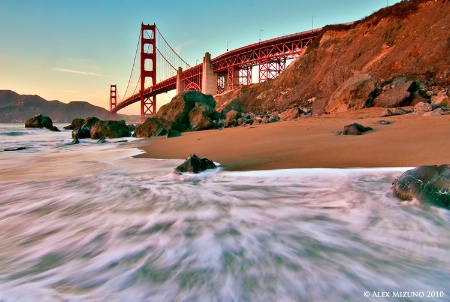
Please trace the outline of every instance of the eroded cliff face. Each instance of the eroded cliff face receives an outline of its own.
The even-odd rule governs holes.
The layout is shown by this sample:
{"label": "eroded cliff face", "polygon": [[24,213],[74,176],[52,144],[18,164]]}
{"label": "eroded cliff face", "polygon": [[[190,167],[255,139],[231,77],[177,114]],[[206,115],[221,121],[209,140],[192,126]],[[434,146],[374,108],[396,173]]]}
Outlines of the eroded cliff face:
{"label": "eroded cliff face", "polygon": [[446,0],[417,0],[413,1],[403,1],[391,7],[385,8],[362,20],[349,25],[328,26],[321,36],[277,78],[265,83],[246,86],[224,94],[215,96],[218,111],[236,106],[251,112],[266,111],[283,111],[293,106],[305,106],[314,102],[317,108],[324,108],[333,92],[348,79],[359,74],[368,74],[377,79],[380,85],[395,78],[402,77],[417,80],[426,85],[437,85],[448,89],[450,85],[450,2]]}

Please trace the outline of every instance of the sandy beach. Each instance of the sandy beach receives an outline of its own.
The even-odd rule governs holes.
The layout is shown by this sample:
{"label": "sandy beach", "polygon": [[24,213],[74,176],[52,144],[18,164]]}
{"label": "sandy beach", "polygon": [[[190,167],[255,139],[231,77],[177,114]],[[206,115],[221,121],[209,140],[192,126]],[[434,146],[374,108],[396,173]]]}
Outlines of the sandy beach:
{"label": "sandy beach", "polygon": [[[320,116],[260,125],[183,133],[181,137],[171,138],[155,137],[138,142],[138,147],[147,152],[137,157],[168,159],[183,159],[194,153],[201,157],[205,157],[221,164],[224,169],[231,171],[300,168],[346,168],[369,167],[413,167],[417,166],[450,163],[450,115],[436,116],[422,116],[411,114],[388,117],[379,117],[384,108],[369,108],[361,110]],[[342,136],[335,133],[351,122],[375,129],[358,136]],[[386,125],[376,124],[380,120],[386,120],[392,123]]]}

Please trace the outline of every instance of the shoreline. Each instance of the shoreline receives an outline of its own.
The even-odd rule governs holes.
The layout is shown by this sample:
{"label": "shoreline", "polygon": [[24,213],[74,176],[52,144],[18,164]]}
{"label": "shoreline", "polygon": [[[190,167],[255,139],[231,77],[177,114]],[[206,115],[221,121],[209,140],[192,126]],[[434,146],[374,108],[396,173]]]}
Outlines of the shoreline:
{"label": "shoreline", "polygon": [[[220,163],[224,170],[235,171],[267,170],[301,168],[363,168],[414,167],[422,165],[435,165],[450,163],[450,143],[448,125],[450,125],[450,115],[434,116],[422,116],[411,114],[386,117],[379,116],[383,109],[374,107],[359,110],[298,119],[267,124],[191,132],[184,132],[182,136],[168,139],[164,137],[152,137],[138,143],[136,147],[146,152],[133,157],[140,158],[171,159],[184,159],[194,153],[201,157]],[[357,136],[343,136],[335,133],[350,123],[358,123],[375,129]],[[386,120],[392,123],[386,125],[376,124],[380,120]]]}

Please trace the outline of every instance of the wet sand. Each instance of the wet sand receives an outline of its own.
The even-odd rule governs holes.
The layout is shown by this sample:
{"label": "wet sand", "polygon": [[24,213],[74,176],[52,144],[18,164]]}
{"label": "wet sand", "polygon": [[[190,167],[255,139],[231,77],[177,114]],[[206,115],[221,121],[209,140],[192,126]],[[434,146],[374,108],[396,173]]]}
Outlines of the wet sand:
{"label": "wet sand", "polygon": [[[300,168],[351,168],[374,167],[413,167],[417,166],[450,163],[450,115],[436,116],[422,116],[411,114],[389,117],[379,117],[384,108],[369,108],[361,110],[299,119],[268,124],[183,133],[181,137],[174,138],[154,137],[139,142],[138,147],[147,152],[136,157],[167,159],[183,159],[194,153],[219,163],[227,170],[258,170]],[[344,136],[335,134],[349,123],[358,123],[375,129],[358,136]],[[387,125],[376,124],[380,120],[386,120],[392,123]]]}

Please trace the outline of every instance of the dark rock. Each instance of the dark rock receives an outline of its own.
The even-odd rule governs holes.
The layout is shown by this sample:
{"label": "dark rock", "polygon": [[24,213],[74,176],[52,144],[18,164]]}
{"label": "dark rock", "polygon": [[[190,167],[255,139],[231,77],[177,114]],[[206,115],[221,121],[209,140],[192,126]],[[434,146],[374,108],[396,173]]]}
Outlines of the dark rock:
{"label": "dark rock", "polygon": [[431,166],[421,166],[405,172],[398,178],[394,181],[393,186],[394,192],[396,196],[403,200],[411,200],[415,198],[421,202],[430,204],[449,209],[450,207],[450,164],[445,164],[439,166],[435,165]]}
{"label": "dark rock", "polygon": [[135,130],[136,126],[137,125],[132,124],[130,124],[128,125],[130,132],[133,132]]}
{"label": "dark rock", "polygon": [[73,119],[71,124],[63,128],[67,130],[73,129],[72,134],[72,138],[77,138],[81,139],[86,138],[90,138],[91,136],[91,129],[94,124],[100,121],[101,120],[96,117],[89,117],[85,119],[83,119],[77,118]]}
{"label": "dark rock", "polygon": [[128,127],[123,119],[122,121],[99,121],[94,124],[91,129],[90,134],[91,139],[98,139],[102,137],[112,138],[129,137],[131,136],[131,132],[130,132]]}
{"label": "dark rock", "polygon": [[15,151],[24,150],[27,148],[25,147],[9,147],[11,148],[6,148],[2,151]]}
{"label": "dark rock", "polygon": [[167,134],[167,138],[169,138],[178,137],[182,135],[182,133],[176,130],[170,129],[169,129]]}
{"label": "dark rock", "polygon": [[364,132],[371,130],[374,130],[370,127],[366,127],[361,125],[357,123],[352,123],[354,124],[345,125],[343,128],[343,130],[338,132],[338,134],[343,135],[360,135]]}
{"label": "dark rock", "polygon": [[89,117],[85,119],[77,118],[73,119],[71,124],[67,126],[64,127],[64,129],[68,130],[72,130],[79,129],[84,127],[90,130],[95,123],[101,120],[96,117]]}
{"label": "dark rock", "polygon": [[65,144],[68,145],[73,145],[81,143],[80,142],[78,138],[79,137],[75,137],[72,142]]}
{"label": "dark rock", "polygon": [[52,119],[48,117],[41,114],[40,114],[28,119],[25,123],[25,127],[28,128],[44,128],[48,129],[52,131],[59,131],[59,129],[53,125]]}
{"label": "dark rock", "polygon": [[84,127],[80,128],[78,128],[72,131],[72,138],[77,138],[81,139],[86,138],[90,138],[90,128]]}
{"label": "dark rock", "polygon": [[106,143],[107,142],[105,137],[101,137],[97,140],[97,144],[104,143]]}
{"label": "dark rock", "polygon": [[71,124],[67,126],[64,127],[64,129],[68,130],[72,130],[77,129],[82,127],[84,120],[80,118],[77,118],[73,119]]}
{"label": "dark rock", "polygon": [[204,171],[208,169],[213,169],[217,167],[212,161],[206,158],[201,158],[194,154],[192,155],[186,159],[186,161],[177,167],[176,167],[174,171],[177,172],[181,173],[185,172],[198,173]]}
{"label": "dark rock", "polygon": [[169,132],[168,131],[172,129],[173,123],[162,118],[147,118],[145,122],[142,124],[137,126],[134,132],[134,136],[140,138],[148,138],[154,136],[158,136],[165,135]]}

